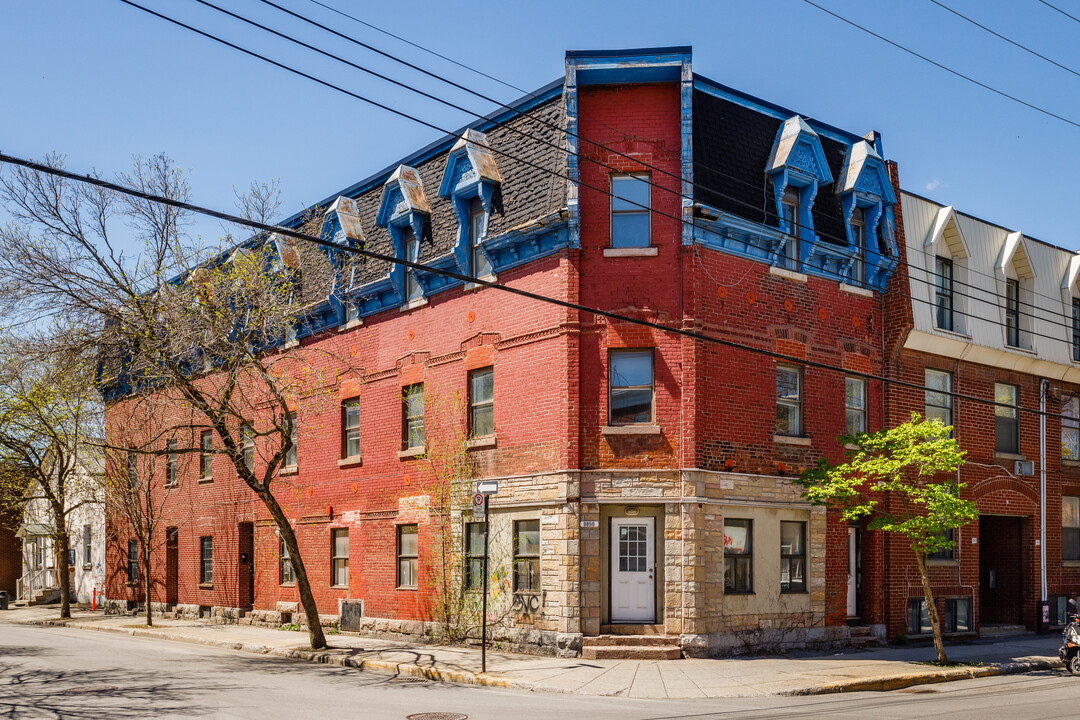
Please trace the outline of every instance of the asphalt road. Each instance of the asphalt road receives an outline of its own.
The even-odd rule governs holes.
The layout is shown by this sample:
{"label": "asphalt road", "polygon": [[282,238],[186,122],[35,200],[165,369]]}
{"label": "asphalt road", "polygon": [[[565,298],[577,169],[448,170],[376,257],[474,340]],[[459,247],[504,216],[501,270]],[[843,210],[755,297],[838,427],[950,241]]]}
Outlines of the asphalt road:
{"label": "asphalt road", "polygon": [[1055,671],[924,686],[888,693],[859,693],[801,698],[737,698],[718,700],[668,701],[553,695],[435,683],[166,641],[86,631],[0,624],[0,718],[55,718],[97,720],[113,718],[239,718],[309,720],[316,718],[349,718],[400,719],[419,713],[460,713],[473,720],[568,720],[572,718],[636,720],[695,720],[787,717],[900,719],[963,718],[1068,718],[1080,715],[1080,680]]}

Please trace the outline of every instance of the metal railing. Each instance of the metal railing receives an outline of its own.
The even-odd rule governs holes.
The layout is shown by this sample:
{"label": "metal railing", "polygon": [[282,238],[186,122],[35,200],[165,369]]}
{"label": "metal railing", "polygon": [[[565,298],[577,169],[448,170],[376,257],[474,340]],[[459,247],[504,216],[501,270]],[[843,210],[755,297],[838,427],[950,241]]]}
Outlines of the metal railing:
{"label": "metal railing", "polygon": [[59,588],[59,570],[55,568],[40,568],[30,570],[16,581],[16,600],[32,600],[40,591]]}

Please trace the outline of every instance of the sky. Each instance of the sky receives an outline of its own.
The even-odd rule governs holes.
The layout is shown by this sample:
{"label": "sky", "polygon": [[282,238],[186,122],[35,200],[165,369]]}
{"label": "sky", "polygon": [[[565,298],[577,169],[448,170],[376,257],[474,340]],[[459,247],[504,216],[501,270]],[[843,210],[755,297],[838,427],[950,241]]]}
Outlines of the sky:
{"label": "sky", "polygon": [[[1066,119],[1049,117],[932,66],[799,0],[718,0],[699,2],[555,0],[498,3],[318,1],[498,78],[507,86],[469,72],[308,0],[274,0],[283,7],[506,103],[533,89],[563,76],[564,51],[691,45],[695,73],[851,132],[880,131],[886,158],[897,161],[903,188],[984,219],[1068,249],[1078,249],[1076,159],[1080,153],[1080,60],[1072,50],[1080,41],[1080,23],[1037,0],[939,0],[956,11],[1069,68],[1063,70],[974,26],[930,1],[814,0],[825,8],[957,71]],[[0,151],[37,160],[52,152],[65,154],[68,169],[114,176],[130,167],[132,156],[165,153],[188,172],[194,203],[232,211],[235,191],[254,181],[279,180],[285,194],[282,219],[371,175],[443,135],[163,21],[118,0],[0,0],[0,22],[6,29],[0,52]],[[274,59],[452,130],[475,119],[257,30],[194,0],[132,0]],[[483,114],[496,106],[452,89],[297,20],[258,0],[206,0]],[[212,239],[222,233],[217,220],[196,221],[190,231]],[[1080,0],[1053,0],[1052,4],[1080,19]]]}

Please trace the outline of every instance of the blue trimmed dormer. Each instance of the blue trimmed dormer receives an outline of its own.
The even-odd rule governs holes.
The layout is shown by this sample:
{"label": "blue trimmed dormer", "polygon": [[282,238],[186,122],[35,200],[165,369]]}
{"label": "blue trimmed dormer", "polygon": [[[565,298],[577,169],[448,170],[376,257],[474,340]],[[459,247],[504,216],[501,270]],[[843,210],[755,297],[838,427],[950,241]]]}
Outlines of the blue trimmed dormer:
{"label": "blue trimmed dormer", "polygon": [[[420,244],[424,235],[425,222],[430,217],[431,211],[419,174],[415,168],[401,164],[384,184],[382,197],[376,219],[376,224],[387,229],[395,256],[413,262],[418,262]],[[401,265],[395,264],[390,269],[389,275],[392,286],[398,292],[402,305],[421,302],[426,296],[427,292],[415,273]]]}
{"label": "blue trimmed dormer", "polygon": [[[468,129],[450,150],[438,196],[450,199],[458,221],[457,240],[451,252],[462,273],[475,277],[494,277],[493,262],[482,241],[486,237],[494,200],[502,181],[485,135],[477,130]],[[475,210],[477,200],[482,211],[482,216]]]}
{"label": "blue trimmed dormer", "polygon": [[[802,262],[811,256],[818,239],[813,226],[812,207],[820,186],[832,183],[833,179],[818,135],[800,116],[796,115],[784,122],[777,134],[765,169],[772,181],[777,214],[781,230],[787,234],[779,246],[774,249],[771,260],[775,264],[783,265],[793,270],[800,270]],[[789,236],[799,238],[798,247],[791,246]]]}
{"label": "blue trimmed dormer", "polygon": [[893,209],[896,199],[884,161],[872,145],[866,140],[855,143],[848,149],[836,191],[841,201],[845,228],[851,258],[842,272],[854,283],[882,289],[897,260]]}
{"label": "blue trimmed dormer", "polygon": [[[359,249],[364,247],[365,241],[359,214],[354,200],[344,196],[338,196],[324,214],[320,237],[341,246]],[[358,263],[356,257],[346,257],[344,253],[331,250],[330,254],[337,278],[335,290],[330,300],[335,317],[347,323],[358,318],[356,304],[348,294],[355,286],[355,274]]]}

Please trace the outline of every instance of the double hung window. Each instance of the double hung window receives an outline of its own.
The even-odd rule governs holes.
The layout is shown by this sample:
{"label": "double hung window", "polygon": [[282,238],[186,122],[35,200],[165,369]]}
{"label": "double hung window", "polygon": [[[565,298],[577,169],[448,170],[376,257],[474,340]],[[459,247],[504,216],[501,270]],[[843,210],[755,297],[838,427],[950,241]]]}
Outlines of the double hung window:
{"label": "double hung window", "polygon": [[424,411],[424,384],[414,384],[403,388],[403,445],[405,449],[423,448],[425,444]]}
{"label": "double hung window", "polygon": [[953,315],[954,310],[953,287],[953,263],[951,259],[936,256],[935,265],[935,326],[940,329],[950,331],[954,330]]}
{"label": "double hung window", "polygon": [[867,427],[866,420],[866,382],[864,378],[850,377],[845,377],[845,407],[846,435],[853,436],[866,432]]}
{"label": "double hung window", "polygon": [[748,519],[724,518],[724,593],[748,593],[753,591],[752,521]]}
{"label": "double hung window", "polygon": [[206,536],[200,538],[200,557],[199,580],[200,584],[212,584],[213,580],[213,537]]}
{"label": "double hung window", "polygon": [[213,459],[212,448],[212,430],[201,431],[200,438],[200,468],[201,478],[208,479],[212,477],[212,463]]}
{"label": "double hung window", "polygon": [[359,457],[361,453],[360,444],[360,404],[358,399],[352,399],[343,403],[342,410],[342,459]]}
{"label": "double hung window", "polygon": [[128,545],[128,574],[127,572],[128,583],[133,584],[137,583],[139,578],[138,571],[139,562],[138,543],[136,540],[129,540]]}
{"label": "double hung window", "polygon": [[1080,560],[1080,497],[1064,495],[1062,499],[1062,538],[1061,559],[1071,561]]}
{"label": "double hung window", "polygon": [[612,193],[611,204],[611,248],[638,248],[651,246],[649,209],[650,205],[650,187],[648,174],[635,174],[633,175],[612,175],[611,180]]}
{"label": "double hung window", "polygon": [[484,544],[484,522],[470,522],[465,525],[465,588],[469,590],[476,590],[482,588],[483,574]]}
{"label": "double hung window", "polygon": [[1005,313],[1006,319],[1006,345],[1013,347],[1020,347],[1019,281],[1015,279],[1006,279]]}
{"label": "double hung window", "polygon": [[784,247],[784,265],[793,270],[798,270],[801,229],[801,194],[799,189],[788,185],[781,200],[781,205],[783,216],[784,231],[788,234]]}
{"label": "double hung window", "polygon": [[1061,458],[1068,460],[1080,460],[1080,398],[1074,396],[1067,399],[1063,404],[1061,412]]}
{"label": "double hung window", "polygon": [[[405,302],[409,303],[419,300],[423,297],[422,289],[417,279],[415,270],[406,266],[404,270],[405,274]],[[417,264],[419,260],[419,241],[411,227],[406,227],[403,233],[405,260]]]}
{"label": "double hung window", "polygon": [[621,350],[612,352],[610,356],[609,385],[609,417],[611,425],[642,423],[651,423],[653,418],[653,350]]}
{"label": "double hung window", "polygon": [[349,586],[349,533],[348,528],[331,529],[331,550],[332,572],[331,584],[334,586],[345,587]]}
{"label": "double hung window", "polygon": [[857,207],[853,210],[850,224],[854,255],[850,273],[850,278],[853,283],[860,284],[865,283],[865,260],[866,238],[865,215],[863,208]]}
{"label": "double hung window", "polygon": [[284,467],[293,468],[297,467],[297,415],[294,411],[287,415],[285,427],[289,429],[290,435],[290,445],[284,456]]}
{"label": "double hung window", "polygon": [[995,451],[1000,453],[1013,454],[1019,453],[1018,386],[1002,383],[995,383]]}
{"label": "double hung window", "polygon": [[780,557],[781,563],[780,582],[781,592],[804,592],[807,586],[805,573],[806,559],[805,539],[806,533],[806,522],[781,521],[780,526]]}
{"label": "double hung window", "polygon": [[782,365],[776,365],[776,434],[784,436],[800,436],[802,432],[801,414],[802,396],[802,374],[800,368]]}
{"label": "double hung window", "polygon": [[948,427],[953,425],[952,381],[952,374],[948,372],[927,368],[924,370],[925,396],[924,416],[926,420],[939,420]]}
{"label": "double hung window", "polygon": [[418,526],[414,524],[398,525],[397,551],[398,559],[397,588],[414,589],[418,586]]}
{"label": "double hung window", "polygon": [[489,367],[471,371],[469,375],[469,436],[475,438],[494,435],[493,394],[493,367]]}
{"label": "double hung window", "polygon": [[166,486],[175,486],[178,482],[178,465],[177,442],[175,439],[166,441]]}
{"label": "double hung window", "polygon": [[514,591],[518,593],[538,593],[540,589],[540,524],[538,519],[514,521]]}
{"label": "double hung window", "polygon": [[485,212],[480,198],[474,198],[469,201],[468,234],[471,269],[472,277],[483,278],[493,274],[493,268],[487,256],[481,246],[485,231]]}

